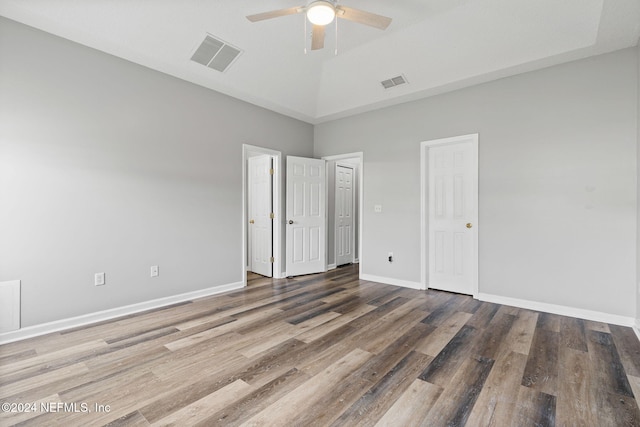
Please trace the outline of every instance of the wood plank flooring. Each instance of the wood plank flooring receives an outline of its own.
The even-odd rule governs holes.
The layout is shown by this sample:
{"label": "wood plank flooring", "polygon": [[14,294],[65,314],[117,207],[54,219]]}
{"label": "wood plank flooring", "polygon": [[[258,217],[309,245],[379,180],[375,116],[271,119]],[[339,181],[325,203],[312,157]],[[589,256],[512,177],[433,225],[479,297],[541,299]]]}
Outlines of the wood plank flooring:
{"label": "wood plank flooring", "polygon": [[49,426],[151,426],[540,426],[640,426],[640,343],[631,329],[477,301],[470,297],[432,290],[419,291],[359,280],[357,266],[347,266],[323,274],[276,280],[251,275],[244,289],[62,332],[0,346],[0,401],[9,406],[0,415],[0,425]]}

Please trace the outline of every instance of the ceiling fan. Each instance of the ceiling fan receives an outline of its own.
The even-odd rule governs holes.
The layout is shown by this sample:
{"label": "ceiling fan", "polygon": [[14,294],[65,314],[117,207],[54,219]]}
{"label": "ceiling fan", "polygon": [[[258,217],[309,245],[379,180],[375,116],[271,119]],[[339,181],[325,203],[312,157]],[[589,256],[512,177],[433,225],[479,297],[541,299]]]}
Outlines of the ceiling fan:
{"label": "ceiling fan", "polygon": [[313,25],[312,34],[311,49],[316,50],[324,47],[325,30],[325,26],[333,21],[337,17],[384,30],[388,27],[393,19],[365,11],[344,6],[338,5],[336,1],[320,0],[315,0],[304,6],[295,7],[271,11],[247,16],[248,21],[255,22],[300,13],[306,13],[307,18]]}

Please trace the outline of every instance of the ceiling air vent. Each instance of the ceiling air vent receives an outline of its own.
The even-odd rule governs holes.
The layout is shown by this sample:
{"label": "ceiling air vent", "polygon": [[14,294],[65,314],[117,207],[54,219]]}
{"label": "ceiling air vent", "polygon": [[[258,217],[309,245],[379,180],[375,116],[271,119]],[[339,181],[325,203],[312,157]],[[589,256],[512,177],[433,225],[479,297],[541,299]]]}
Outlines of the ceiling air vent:
{"label": "ceiling air vent", "polygon": [[403,75],[399,75],[399,76],[388,79],[381,82],[382,86],[386,89],[387,89],[400,85],[408,83],[406,79]]}
{"label": "ceiling air vent", "polygon": [[191,58],[191,60],[221,72],[224,72],[239,55],[242,51],[210,35],[208,35],[197,49]]}

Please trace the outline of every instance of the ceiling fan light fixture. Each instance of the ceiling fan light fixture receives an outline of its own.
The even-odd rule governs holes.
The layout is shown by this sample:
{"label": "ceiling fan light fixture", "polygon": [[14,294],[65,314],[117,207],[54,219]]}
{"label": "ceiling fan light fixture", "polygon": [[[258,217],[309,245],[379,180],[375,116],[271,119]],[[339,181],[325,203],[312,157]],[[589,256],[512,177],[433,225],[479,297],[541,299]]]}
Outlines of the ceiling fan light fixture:
{"label": "ceiling fan light fixture", "polygon": [[322,0],[318,0],[313,2],[308,6],[306,14],[308,19],[312,24],[317,25],[323,26],[328,24],[332,22],[335,18],[336,13],[335,7],[331,2]]}

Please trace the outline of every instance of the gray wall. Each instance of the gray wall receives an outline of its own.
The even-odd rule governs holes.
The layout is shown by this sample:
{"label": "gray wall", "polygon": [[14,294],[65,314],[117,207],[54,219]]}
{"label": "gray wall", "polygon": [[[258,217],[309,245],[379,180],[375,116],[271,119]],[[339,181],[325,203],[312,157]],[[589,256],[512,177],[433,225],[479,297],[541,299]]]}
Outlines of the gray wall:
{"label": "gray wall", "polygon": [[[480,292],[631,317],[635,317],[636,229],[637,55],[635,48],[511,77],[450,93],[318,125],[314,129],[314,151],[317,157],[342,152],[364,151],[364,206],[361,266],[362,273],[415,282],[420,282],[420,171],[419,146],[421,141],[479,132],[479,281]],[[384,262],[388,251],[394,251],[394,263]],[[373,204],[383,204],[383,213],[373,213]]]}
{"label": "gray wall", "polygon": [[[242,253],[242,143],[246,143],[282,151],[284,155],[312,156],[313,134],[312,126],[10,21],[0,17],[0,217],[0,280],[22,280],[22,327],[177,294],[241,281],[244,264]],[[106,286],[94,287],[93,274],[106,271]],[[149,279],[149,266],[160,265],[160,277]]]}

